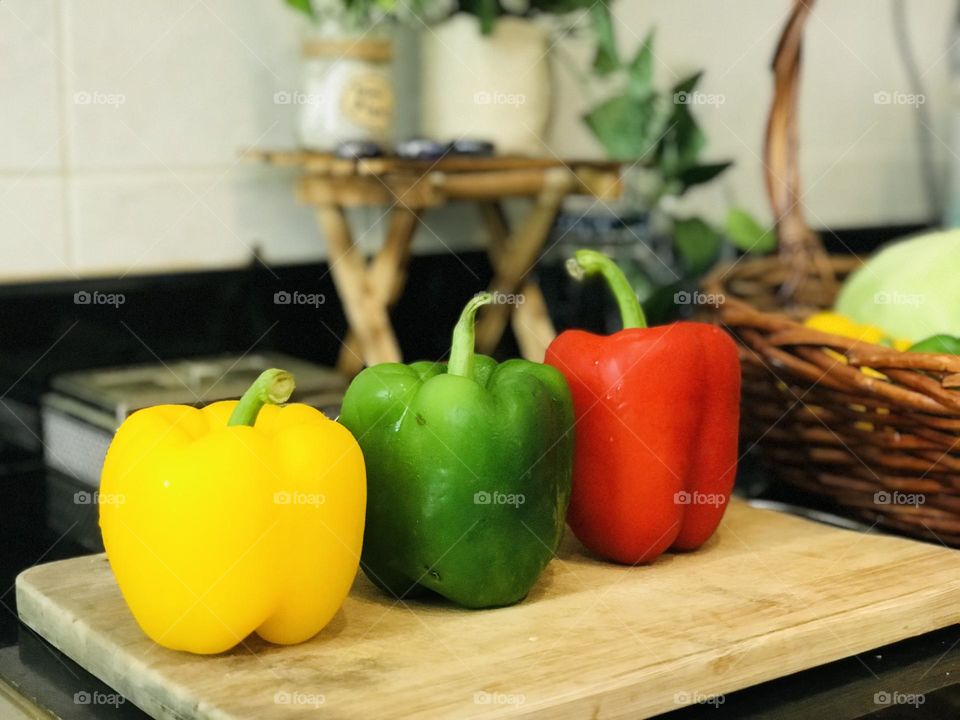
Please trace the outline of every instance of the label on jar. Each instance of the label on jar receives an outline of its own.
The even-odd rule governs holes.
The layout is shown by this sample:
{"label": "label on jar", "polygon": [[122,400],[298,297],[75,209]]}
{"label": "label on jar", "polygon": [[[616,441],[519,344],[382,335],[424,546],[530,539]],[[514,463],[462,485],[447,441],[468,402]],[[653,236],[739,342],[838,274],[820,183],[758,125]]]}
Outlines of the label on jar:
{"label": "label on jar", "polygon": [[342,94],[341,108],[345,117],[360,126],[376,132],[386,131],[390,126],[392,119],[394,100],[391,83],[385,75],[374,73],[363,73],[352,76]]}

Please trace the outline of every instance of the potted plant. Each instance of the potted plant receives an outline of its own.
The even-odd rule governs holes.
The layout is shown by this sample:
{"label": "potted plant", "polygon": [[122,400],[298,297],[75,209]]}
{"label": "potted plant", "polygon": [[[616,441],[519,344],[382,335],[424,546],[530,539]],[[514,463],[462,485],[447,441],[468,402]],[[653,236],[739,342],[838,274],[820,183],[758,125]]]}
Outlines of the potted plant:
{"label": "potted plant", "polygon": [[391,65],[393,50],[390,28],[393,23],[416,10],[417,4],[395,0],[284,0],[287,4],[310,20],[303,46],[304,72],[301,92],[277,92],[275,103],[298,105],[298,127],[301,143],[310,149],[331,151],[344,141],[370,141],[388,145],[392,138],[394,109],[394,96]]}
{"label": "potted plant", "polygon": [[532,154],[542,147],[551,111],[551,79],[548,52],[552,44],[548,24],[537,20],[542,15],[566,15],[589,16],[599,37],[610,31],[609,14],[605,0],[533,0],[529,3],[506,0],[459,0],[452,12],[421,32],[421,127],[427,136],[441,140],[469,137],[493,141],[499,153]]}

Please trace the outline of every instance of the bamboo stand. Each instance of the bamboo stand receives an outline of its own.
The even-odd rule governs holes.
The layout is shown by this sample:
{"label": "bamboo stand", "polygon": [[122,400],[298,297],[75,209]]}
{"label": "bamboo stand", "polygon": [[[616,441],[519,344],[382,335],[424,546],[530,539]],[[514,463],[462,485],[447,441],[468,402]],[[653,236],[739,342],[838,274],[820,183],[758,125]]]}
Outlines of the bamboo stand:
{"label": "bamboo stand", "polygon": [[[477,202],[490,240],[488,251],[495,274],[488,290],[504,295],[523,294],[524,302],[516,305],[496,304],[484,308],[477,329],[477,349],[485,353],[493,352],[510,320],[524,358],[540,361],[555,334],[539,286],[529,277],[565,196],[584,193],[601,199],[617,197],[621,190],[618,164],[601,162],[575,162],[513,157],[450,157],[435,161],[416,161],[390,157],[359,160],[344,159],[325,154],[295,151],[250,153],[253,157],[274,165],[301,168],[298,197],[313,208],[328,245],[330,269],[350,327],[336,365],[343,374],[354,376],[363,366],[403,359],[388,313],[404,292],[412,239],[425,211],[453,200]],[[383,245],[368,262],[354,242],[346,214],[347,207],[389,206],[389,225]],[[510,229],[501,201],[515,197],[532,198],[531,210],[517,228]]]}

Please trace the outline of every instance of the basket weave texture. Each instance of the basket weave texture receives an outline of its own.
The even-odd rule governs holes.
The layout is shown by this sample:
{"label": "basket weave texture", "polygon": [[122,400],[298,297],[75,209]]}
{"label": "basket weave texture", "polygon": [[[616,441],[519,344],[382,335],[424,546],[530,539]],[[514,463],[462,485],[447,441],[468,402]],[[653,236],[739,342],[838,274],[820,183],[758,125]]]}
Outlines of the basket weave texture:
{"label": "basket weave texture", "polygon": [[[717,317],[737,338],[743,370],[742,437],[747,447],[757,447],[764,462],[784,481],[810,492],[828,497],[871,522],[960,547],[960,356],[902,352],[814,330],[797,322],[803,310],[791,314],[762,311],[758,275],[772,276],[764,262],[755,260],[717,274],[707,283],[707,291],[725,296]],[[848,258],[837,264],[838,276],[851,265]],[[823,296],[825,308],[831,298]]]}
{"label": "basket weave texture", "polygon": [[745,448],[756,448],[763,462],[784,482],[831,499],[870,522],[949,545],[960,546],[960,356],[903,352],[814,330],[801,324],[806,315],[832,307],[841,281],[861,263],[855,256],[828,256],[804,218],[798,171],[797,104],[803,26],[812,8],[813,0],[797,0],[780,40],[773,65],[775,85],[765,144],[766,186],[776,223],[779,251],[776,256],[745,260],[717,269],[704,281],[704,290],[723,299],[715,311],[715,319],[728,328],[738,342],[743,370],[742,435]]}

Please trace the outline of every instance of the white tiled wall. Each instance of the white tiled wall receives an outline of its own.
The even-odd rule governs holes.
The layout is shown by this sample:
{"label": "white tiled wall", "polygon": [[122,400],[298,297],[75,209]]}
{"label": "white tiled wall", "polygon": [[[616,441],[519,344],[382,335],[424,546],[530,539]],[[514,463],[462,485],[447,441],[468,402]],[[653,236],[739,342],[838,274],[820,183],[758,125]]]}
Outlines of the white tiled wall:
{"label": "white tiled wall", "polygon": [[[801,104],[801,171],[808,217],[814,226],[837,228],[930,221],[930,202],[921,189],[916,138],[917,111],[909,105],[882,105],[874,103],[874,92],[908,92],[906,77],[896,47],[891,18],[894,0],[819,0],[806,26]],[[697,112],[709,139],[708,154],[713,159],[735,159],[736,165],[720,183],[697,193],[690,200],[717,213],[732,201],[768,217],[762,179],[762,141],[772,88],[770,64],[790,0],[638,0],[615,3],[618,35],[625,48],[637,44],[649,26],[657,26],[657,74],[666,85],[701,67],[706,71],[700,90],[724,97],[720,106],[700,105]],[[948,150],[950,105],[949,56],[957,0],[900,0],[906,7],[908,30],[925,87],[926,105],[933,119],[928,131],[939,174],[953,158]],[[576,113],[558,113],[553,133],[572,152],[588,152],[593,146]],[[560,104],[577,103],[578,86],[568,73],[560,72]],[[584,48],[576,47],[582,63],[588,58]]]}
{"label": "white tiled wall", "polygon": [[270,262],[296,262],[321,257],[323,246],[310,212],[293,201],[291,171],[265,169],[240,158],[242,147],[290,147],[294,142],[293,118],[287,107],[274,105],[274,92],[297,87],[300,24],[279,2],[240,3],[228,0],[83,0],[5,0],[0,6],[0,240],[5,261],[0,279],[132,273],[238,265],[250,262],[255,248]]}
{"label": "white tiled wall", "polygon": [[[244,146],[285,147],[295,144],[293,107],[274,104],[274,92],[297,88],[300,23],[278,0],[136,0],[2,0],[0,10],[0,281],[230,266],[248,263],[256,247],[269,264],[322,258],[325,249],[310,212],[294,202],[291,171],[262,168],[238,157]],[[895,51],[890,12],[892,0],[821,0],[808,30],[801,134],[807,208],[814,224],[841,227],[928,219],[930,208],[918,182],[915,109],[873,103],[875,91],[906,91],[903,69]],[[732,200],[765,214],[759,154],[770,84],[768,65],[788,0],[616,0],[617,30],[624,48],[632,47],[652,24],[658,25],[658,75],[665,84],[700,66],[708,69],[702,90],[724,96],[723,105],[698,109],[710,139],[710,157],[736,159],[737,167],[719,184],[690,198],[692,203],[715,213]],[[938,170],[946,166],[949,92],[947,52],[954,0],[907,2],[911,35],[925,83]],[[555,151],[568,157],[601,154],[579,121],[585,94],[562,58],[587,59],[586,43],[569,39],[555,56],[555,118],[548,140]],[[443,252],[475,245],[479,236],[468,209],[449,208],[429,218],[415,245],[419,252]],[[363,219],[364,246],[374,247],[383,225],[372,210]],[[402,70],[411,84],[417,73],[412,63]]]}
{"label": "white tiled wall", "polygon": [[3,274],[8,277],[22,277],[72,274],[74,270],[69,258],[66,240],[67,235],[63,208],[64,181],[52,172],[18,177],[3,175],[0,179],[0,254],[2,258]]}

